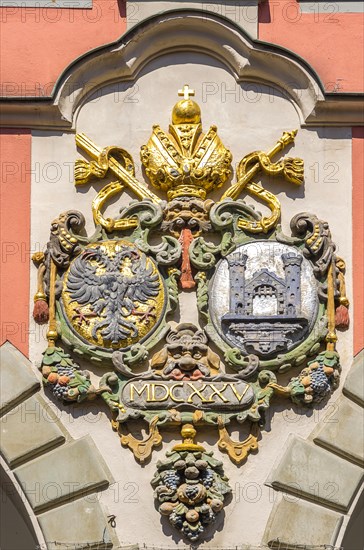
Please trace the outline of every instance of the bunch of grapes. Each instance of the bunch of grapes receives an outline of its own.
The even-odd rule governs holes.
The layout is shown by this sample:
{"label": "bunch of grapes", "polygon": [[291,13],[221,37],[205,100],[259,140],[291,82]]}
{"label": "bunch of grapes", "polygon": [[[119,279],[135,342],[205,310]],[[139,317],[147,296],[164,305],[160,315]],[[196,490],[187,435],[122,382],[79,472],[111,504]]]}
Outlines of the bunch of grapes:
{"label": "bunch of grapes", "polygon": [[53,388],[52,391],[53,395],[58,399],[62,400],[67,394],[68,392],[68,386],[61,385],[57,383]]}
{"label": "bunch of grapes", "polygon": [[68,376],[69,378],[73,378],[74,376],[74,371],[77,370],[73,367],[67,366],[63,366],[57,365],[57,371],[60,377],[61,376]]}
{"label": "bunch of grapes", "polygon": [[201,512],[200,516],[203,524],[208,524],[214,522],[216,518],[216,515],[208,505],[205,505],[207,506],[202,509],[201,508]]}
{"label": "bunch of grapes", "polygon": [[214,471],[208,468],[203,473],[202,483],[206,488],[210,488],[213,484],[214,478]]}
{"label": "bunch of grapes", "polygon": [[164,473],[163,480],[164,482],[167,487],[175,491],[178,487],[180,483],[180,476],[173,470],[168,470]]}
{"label": "bunch of grapes", "polygon": [[67,395],[69,389],[67,380],[69,380],[75,377],[76,368],[71,366],[63,366],[58,363],[57,370],[58,380],[54,382],[52,381],[50,382],[55,384],[52,388],[52,392],[55,397],[60,400],[64,399]]}
{"label": "bunch of grapes", "polygon": [[182,531],[186,536],[189,540],[194,541],[198,540],[198,539],[200,535],[204,530],[203,526],[200,524],[196,527],[198,528],[191,529],[191,526],[186,522],[183,523]]}
{"label": "bunch of grapes", "polygon": [[185,492],[186,496],[191,500],[192,500],[198,495],[199,491],[199,490],[198,486],[194,484],[195,485],[190,485],[186,487]]}
{"label": "bunch of grapes", "polygon": [[169,519],[169,520],[177,529],[181,530],[183,526],[183,520],[181,515],[179,515],[174,511],[170,514]]}
{"label": "bunch of grapes", "polygon": [[311,372],[311,386],[315,393],[319,395],[324,395],[330,391],[330,386],[328,382],[327,377],[325,373],[322,364],[316,369]]}

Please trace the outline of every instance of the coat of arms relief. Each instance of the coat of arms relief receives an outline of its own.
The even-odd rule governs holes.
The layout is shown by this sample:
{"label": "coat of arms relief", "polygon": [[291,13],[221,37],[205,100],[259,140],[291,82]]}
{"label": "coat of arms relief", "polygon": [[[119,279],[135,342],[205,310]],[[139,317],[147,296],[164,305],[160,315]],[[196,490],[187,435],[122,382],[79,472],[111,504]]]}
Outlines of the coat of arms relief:
{"label": "coat of arms relief", "polygon": [[[204,134],[199,105],[189,97],[195,94],[187,85],[178,94],[184,97],[174,105],[169,131],[154,125],[149,142],[141,147],[141,160],[151,187],[136,179],[133,158],[119,146],[100,147],[84,134],[76,135],[77,144],[91,160],[75,160],[75,186],[112,175],[116,180],[103,186],[91,203],[96,232],[88,238],[83,231],[85,221],[81,212],[69,210],[53,221],[46,251],[32,258],[38,263],[38,288],[35,297],[34,319],[49,325],[42,365],[43,382],[56,398],[71,403],[101,399],[109,405],[112,428],[141,464],[151,460],[153,450],[162,444],[164,426],[179,428],[183,440],[166,452],[166,458],[157,462],[155,475],[151,482],[160,511],[185,538],[193,542],[203,537],[207,526],[213,523],[231,489],[221,462],[197,440],[199,427],[205,425],[218,431],[218,448],[237,464],[243,463],[251,451],[257,450],[260,429],[264,426],[264,414],[276,394],[308,407],[328,398],[339,382],[340,362],[336,348],[337,330],[348,327],[348,301],[345,295],[345,261],[336,255],[328,224],[310,213],[298,213],[291,221],[291,235],[284,234],[279,224],[281,208],[278,198],[252,179],[263,174],[285,179],[288,184],[302,185],[305,173],[302,159],[277,156],[294,141],[297,131],[285,132],[270,152],[255,151],[245,156],[237,165],[236,179],[215,203],[208,194],[230,182],[232,155],[219,138],[215,125]],[[193,292],[200,315],[200,328],[190,323],[170,324],[182,292]],[[137,197],[114,218],[105,217],[104,210],[110,198],[127,188]],[[91,382],[89,373],[77,366],[77,356],[106,369],[97,388]],[[249,428],[247,438],[233,440],[227,428],[232,421]],[[133,420],[145,421],[149,434],[142,440],[132,434]],[[263,215],[245,201],[251,196],[266,205],[270,214]],[[287,385],[280,385],[279,376],[292,368],[293,376]],[[213,342],[220,355],[211,350],[209,342]]]}

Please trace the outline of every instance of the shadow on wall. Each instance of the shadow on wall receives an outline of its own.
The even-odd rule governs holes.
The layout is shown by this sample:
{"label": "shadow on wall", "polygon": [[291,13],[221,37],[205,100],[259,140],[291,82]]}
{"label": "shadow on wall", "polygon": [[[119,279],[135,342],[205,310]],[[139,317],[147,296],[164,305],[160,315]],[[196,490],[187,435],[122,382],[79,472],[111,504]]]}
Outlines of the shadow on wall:
{"label": "shadow on wall", "polygon": [[117,3],[120,15],[122,18],[126,18],[126,4],[125,0],[117,0]]}
{"label": "shadow on wall", "polygon": [[39,543],[35,534],[22,500],[11,480],[6,473],[2,466],[0,466],[0,475],[1,481],[0,492],[1,512],[0,535],[0,548],[6,550],[31,550],[39,547]]}
{"label": "shadow on wall", "polygon": [[364,521],[364,491],[363,491],[358,501],[352,514],[345,533],[341,546],[346,550],[362,550],[364,547],[364,527],[363,529]]}

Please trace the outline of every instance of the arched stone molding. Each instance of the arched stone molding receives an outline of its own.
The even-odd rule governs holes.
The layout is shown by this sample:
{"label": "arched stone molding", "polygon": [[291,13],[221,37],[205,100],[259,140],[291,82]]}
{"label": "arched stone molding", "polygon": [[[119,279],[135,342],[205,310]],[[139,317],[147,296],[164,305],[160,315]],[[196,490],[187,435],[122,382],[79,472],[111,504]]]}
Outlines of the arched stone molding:
{"label": "arched stone molding", "polygon": [[207,55],[223,64],[235,78],[237,82],[252,82],[277,88],[295,105],[302,125],[341,125],[350,126],[360,124],[361,99],[360,95],[344,94],[325,94],[319,78],[312,68],[300,57],[283,48],[252,39],[239,27],[225,18],[200,10],[175,10],[157,15],[137,25],[116,42],[94,50],[76,60],[66,69],[57,82],[51,98],[24,99],[16,98],[2,100],[3,126],[19,126],[18,119],[22,119],[21,126],[61,128],[71,130],[74,126],[75,114],[88,97],[104,86],[116,82],[132,82],[136,80],[141,69],[153,60],[172,52],[193,52]]}
{"label": "arched stone molding", "polygon": [[[363,372],[364,350],[355,357],[353,365],[345,381],[343,392],[334,404],[333,409],[323,419],[314,430],[308,440],[304,440],[292,434],[286,444],[282,455],[274,465],[266,484],[280,492],[280,497],[273,508],[268,521],[262,543],[272,548],[281,547],[292,549],[301,544],[309,546],[329,545],[340,547],[348,537],[352,540],[349,529],[357,529],[359,509],[362,505],[363,491],[364,440],[363,433],[363,415],[364,397]],[[361,541],[356,541],[359,550]]]}
{"label": "arched stone molding", "polygon": [[234,76],[237,82],[246,81],[270,85],[284,91],[297,107],[302,123],[313,111],[317,102],[324,99],[321,83],[318,78],[303,61],[287,51],[257,42],[253,42],[244,32],[229,21],[213,15],[191,10],[192,11],[168,12],[150,19],[126,35],[118,43],[91,53],[70,68],[62,77],[58,84],[55,99],[63,116],[71,123],[74,119],[74,114],[86,97],[96,92],[98,88],[116,81],[135,81],[141,69],[153,60],[167,53],[178,51],[204,53],[223,64]]}

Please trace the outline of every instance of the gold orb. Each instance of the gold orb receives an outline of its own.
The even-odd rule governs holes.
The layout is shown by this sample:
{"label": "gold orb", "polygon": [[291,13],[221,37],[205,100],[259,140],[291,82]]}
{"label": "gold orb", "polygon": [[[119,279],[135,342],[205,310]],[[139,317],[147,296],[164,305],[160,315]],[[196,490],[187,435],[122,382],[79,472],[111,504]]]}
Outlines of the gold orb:
{"label": "gold orb", "polygon": [[182,426],[181,433],[182,437],[188,439],[192,439],[194,438],[196,434],[196,430],[193,425],[189,424],[185,424]]}
{"label": "gold orb", "polygon": [[49,330],[47,333],[47,340],[56,340],[58,336],[58,335],[57,331],[53,330]]}
{"label": "gold orb", "polygon": [[175,104],[172,113],[172,122],[174,125],[183,124],[197,124],[201,122],[201,112],[200,108],[197,103],[190,99],[186,100],[184,99]]}

